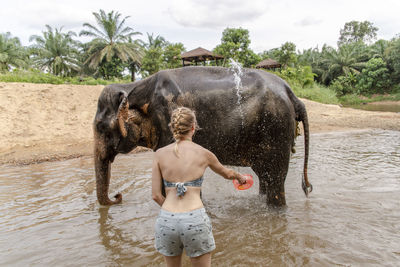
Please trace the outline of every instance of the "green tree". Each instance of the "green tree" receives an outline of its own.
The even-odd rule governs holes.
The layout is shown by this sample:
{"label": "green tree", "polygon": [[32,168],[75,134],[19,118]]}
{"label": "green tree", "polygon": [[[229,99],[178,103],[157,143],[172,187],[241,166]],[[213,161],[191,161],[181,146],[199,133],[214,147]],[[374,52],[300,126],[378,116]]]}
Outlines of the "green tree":
{"label": "green tree", "polygon": [[357,21],[353,21],[345,23],[344,28],[340,30],[340,36],[338,42],[338,46],[339,46],[355,42],[368,42],[372,41],[376,39],[378,28],[374,26],[373,27],[373,23],[366,21],[361,22]]}
{"label": "green tree", "polygon": [[125,68],[125,65],[120,58],[119,58],[115,56],[109,61],[108,61],[104,58],[102,63],[100,64],[99,65],[98,70],[102,77],[106,79],[119,78],[119,79],[123,78],[123,74],[122,74]]}
{"label": "green tree", "polygon": [[272,48],[274,49],[266,50],[258,54],[260,58],[260,60],[269,59],[273,59],[277,61],[278,59],[279,48]]}
{"label": "green tree", "polygon": [[232,59],[236,61],[241,63],[245,67],[249,67],[254,64],[255,61],[259,61],[259,57],[249,48],[250,43],[249,32],[247,29],[237,28],[227,28],[222,32],[221,44],[216,47],[213,52],[220,55],[224,56],[225,60],[225,63]]}
{"label": "green tree", "polygon": [[24,49],[21,45],[20,40],[16,37],[11,37],[11,32],[0,34],[0,71],[9,71],[12,67],[17,68],[22,67],[26,65],[27,55]]}
{"label": "green tree", "polygon": [[163,48],[167,43],[167,42],[163,36],[158,35],[154,37],[154,33],[151,33],[151,36],[149,33],[145,33],[147,34],[147,42],[145,45],[145,47],[149,49],[150,48]]}
{"label": "green tree", "polygon": [[335,91],[337,96],[343,96],[347,94],[353,94],[357,92],[356,85],[357,81],[357,77],[355,74],[349,73],[345,76],[340,76],[333,80],[329,88]]}
{"label": "green tree", "polygon": [[157,47],[153,47],[146,50],[145,54],[142,60],[141,71],[140,71],[143,77],[146,77],[155,73],[162,69],[163,63],[163,52],[162,48]]}
{"label": "green tree", "polygon": [[127,65],[128,68],[131,74],[131,80],[132,82],[135,81],[135,73],[141,72],[140,71],[140,70],[142,62],[141,62],[145,54],[145,45],[143,41],[141,40],[132,40],[130,37],[128,43],[129,43],[134,46],[137,50],[139,56],[138,57],[133,59],[131,58],[128,60]]}
{"label": "green tree", "polygon": [[391,42],[382,39],[377,41],[374,44],[369,47],[368,52],[371,58],[381,58],[385,60],[386,54],[385,56],[385,51],[386,51],[390,43]]}
{"label": "green tree", "polygon": [[321,78],[324,72],[324,65],[323,61],[322,52],[320,52],[318,48],[309,48],[311,49],[303,50],[298,56],[298,65],[303,66],[311,66],[312,70],[312,71],[315,75],[315,79],[319,82],[323,82]]}
{"label": "green tree", "polygon": [[393,86],[396,86],[399,90],[400,88],[400,37],[394,39],[390,41],[387,48],[384,53],[384,58],[386,59],[388,68],[389,69],[391,81]]}
{"label": "green tree", "polygon": [[325,47],[325,50],[323,52],[323,67],[325,67],[325,71],[322,75],[322,79],[325,84],[328,84],[336,78],[340,76],[347,76],[351,73],[354,74],[358,74],[365,65],[365,63],[359,60],[356,55],[357,51],[353,45],[343,45],[337,50],[331,47]]}
{"label": "green tree", "polygon": [[294,43],[290,42],[286,42],[279,48],[276,55],[277,57],[278,62],[284,66],[285,67],[292,66],[292,67],[296,64],[297,60],[296,50],[296,46]]}
{"label": "green tree", "polygon": [[250,67],[254,68],[261,60],[261,57],[253,51],[254,50],[249,49],[243,63],[244,68],[245,67]]}
{"label": "green tree", "polygon": [[77,48],[79,43],[71,38],[77,35],[71,31],[67,33],[62,33],[62,28],[53,30],[49,25],[46,25],[47,31],[43,31],[43,36],[34,35],[30,37],[30,41],[34,41],[36,43],[31,46],[32,52],[32,59],[35,65],[40,69],[59,76],[71,76],[75,74],[80,70],[79,61],[77,60],[79,52]]}
{"label": "green tree", "polygon": [[164,68],[170,69],[175,68],[181,67],[182,66],[182,62],[181,55],[185,50],[184,45],[181,43],[176,43],[174,44],[170,44],[166,45],[163,52],[163,56]]}
{"label": "green tree", "polygon": [[[104,10],[100,10],[99,13],[93,12],[98,27],[92,25],[86,22],[82,25],[88,29],[80,31],[80,36],[89,36],[94,38],[91,42],[88,51],[89,56],[85,62],[90,67],[95,69],[100,65],[105,64],[108,62],[115,61],[112,65],[117,63],[121,64],[128,63],[130,60],[136,62],[141,62],[142,56],[140,52],[140,47],[137,42],[130,41],[133,36],[141,34],[140,32],[136,32],[130,27],[125,27],[125,23],[129,16],[126,17],[121,20],[121,14],[118,12],[112,11],[106,14]],[[118,57],[119,60],[113,60]]]}
{"label": "green tree", "polygon": [[364,68],[359,76],[359,80],[357,84],[357,88],[359,88],[360,93],[368,94],[379,93],[384,93],[388,91],[390,83],[389,78],[389,72],[386,67],[386,63],[380,58],[371,58],[366,64]]}

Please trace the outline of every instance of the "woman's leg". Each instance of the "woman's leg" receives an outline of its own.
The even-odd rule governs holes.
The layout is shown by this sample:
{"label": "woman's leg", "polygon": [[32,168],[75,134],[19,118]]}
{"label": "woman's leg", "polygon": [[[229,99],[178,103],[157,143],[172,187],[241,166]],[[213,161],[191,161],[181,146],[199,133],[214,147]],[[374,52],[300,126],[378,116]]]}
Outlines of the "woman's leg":
{"label": "woman's leg", "polygon": [[164,256],[166,263],[167,267],[180,267],[181,265],[182,255],[177,255],[179,256]]}
{"label": "woman's leg", "polygon": [[192,267],[210,267],[211,265],[211,253],[207,253],[197,257],[192,257],[191,260]]}

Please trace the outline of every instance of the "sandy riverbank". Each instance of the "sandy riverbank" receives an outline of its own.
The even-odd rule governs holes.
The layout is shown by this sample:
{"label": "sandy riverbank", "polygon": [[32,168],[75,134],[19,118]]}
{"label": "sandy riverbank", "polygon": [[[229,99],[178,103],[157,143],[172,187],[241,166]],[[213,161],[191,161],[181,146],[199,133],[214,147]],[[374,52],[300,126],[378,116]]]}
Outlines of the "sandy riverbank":
{"label": "sandy riverbank", "polygon": [[[28,163],[68,158],[92,154],[92,122],[96,111],[97,99],[104,86],[33,84],[24,83],[0,83],[0,163]],[[341,107],[336,105],[326,105],[303,99],[307,108],[311,133],[333,131],[375,128],[400,131],[400,114],[387,112],[373,112]]]}

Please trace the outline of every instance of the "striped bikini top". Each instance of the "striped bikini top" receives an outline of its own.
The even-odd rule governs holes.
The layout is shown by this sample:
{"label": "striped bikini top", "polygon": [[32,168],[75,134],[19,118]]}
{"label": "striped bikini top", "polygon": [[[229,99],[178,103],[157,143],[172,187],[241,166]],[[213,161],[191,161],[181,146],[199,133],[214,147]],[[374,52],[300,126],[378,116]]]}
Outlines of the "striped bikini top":
{"label": "striped bikini top", "polygon": [[163,180],[165,187],[176,187],[177,191],[177,197],[184,196],[184,195],[187,190],[186,186],[201,187],[203,180],[203,176],[201,176],[201,177],[195,180],[190,181],[182,183],[183,182],[179,182],[173,183],[175,182],[169,182],[163,179]]}

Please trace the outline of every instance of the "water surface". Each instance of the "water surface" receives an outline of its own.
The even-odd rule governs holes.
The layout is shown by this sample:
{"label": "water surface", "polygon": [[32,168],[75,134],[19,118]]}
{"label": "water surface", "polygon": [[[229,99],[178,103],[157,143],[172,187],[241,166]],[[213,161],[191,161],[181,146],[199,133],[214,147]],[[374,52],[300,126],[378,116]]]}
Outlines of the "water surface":
{"label": "water surface", "polygon": [[370,111],[374,111],[391,112],[395,112],[400,113],[400,104],[394,104],[381,103],[381,105],[378,101],[377,103],[364,104],[358,105],[352,105],[348,107],[359,109]]}
{"label": "water surface", "polygon": [[[218,177],[210,171],[206,172],[203,190],[204,203],[212,221],[217,248],[213,253],[213,265],[221,266],[399,266],[400,255],[400,131],[358,131],[342,133],[316,134],[311,136],[309,176],[314,188],[309,198],[305,197],[300,187],[303,158],[303,139],[299,137],[297,151],[292,158],[286,184],[287,209],[272,210],[267,207],[263,198],[258,195],[258,178],[252,188],[246,191],[235,191],[231,182]],[[153,228],[159,208],[151,199],[151,168],[152,152],[138,154],[118,156],[113,164],[111,188],[110,193],[123,192],[123,204],[110,207],[100,207],[96,201],[93,160],[89,157],[17,167],[3,165],[0,172],[0,266],[161,266],[164,260],[153,248]],[[254,174],[250,168],[234,168],[240,171]],[[187,267],[189,262],[185,257],[184,263]]]}

